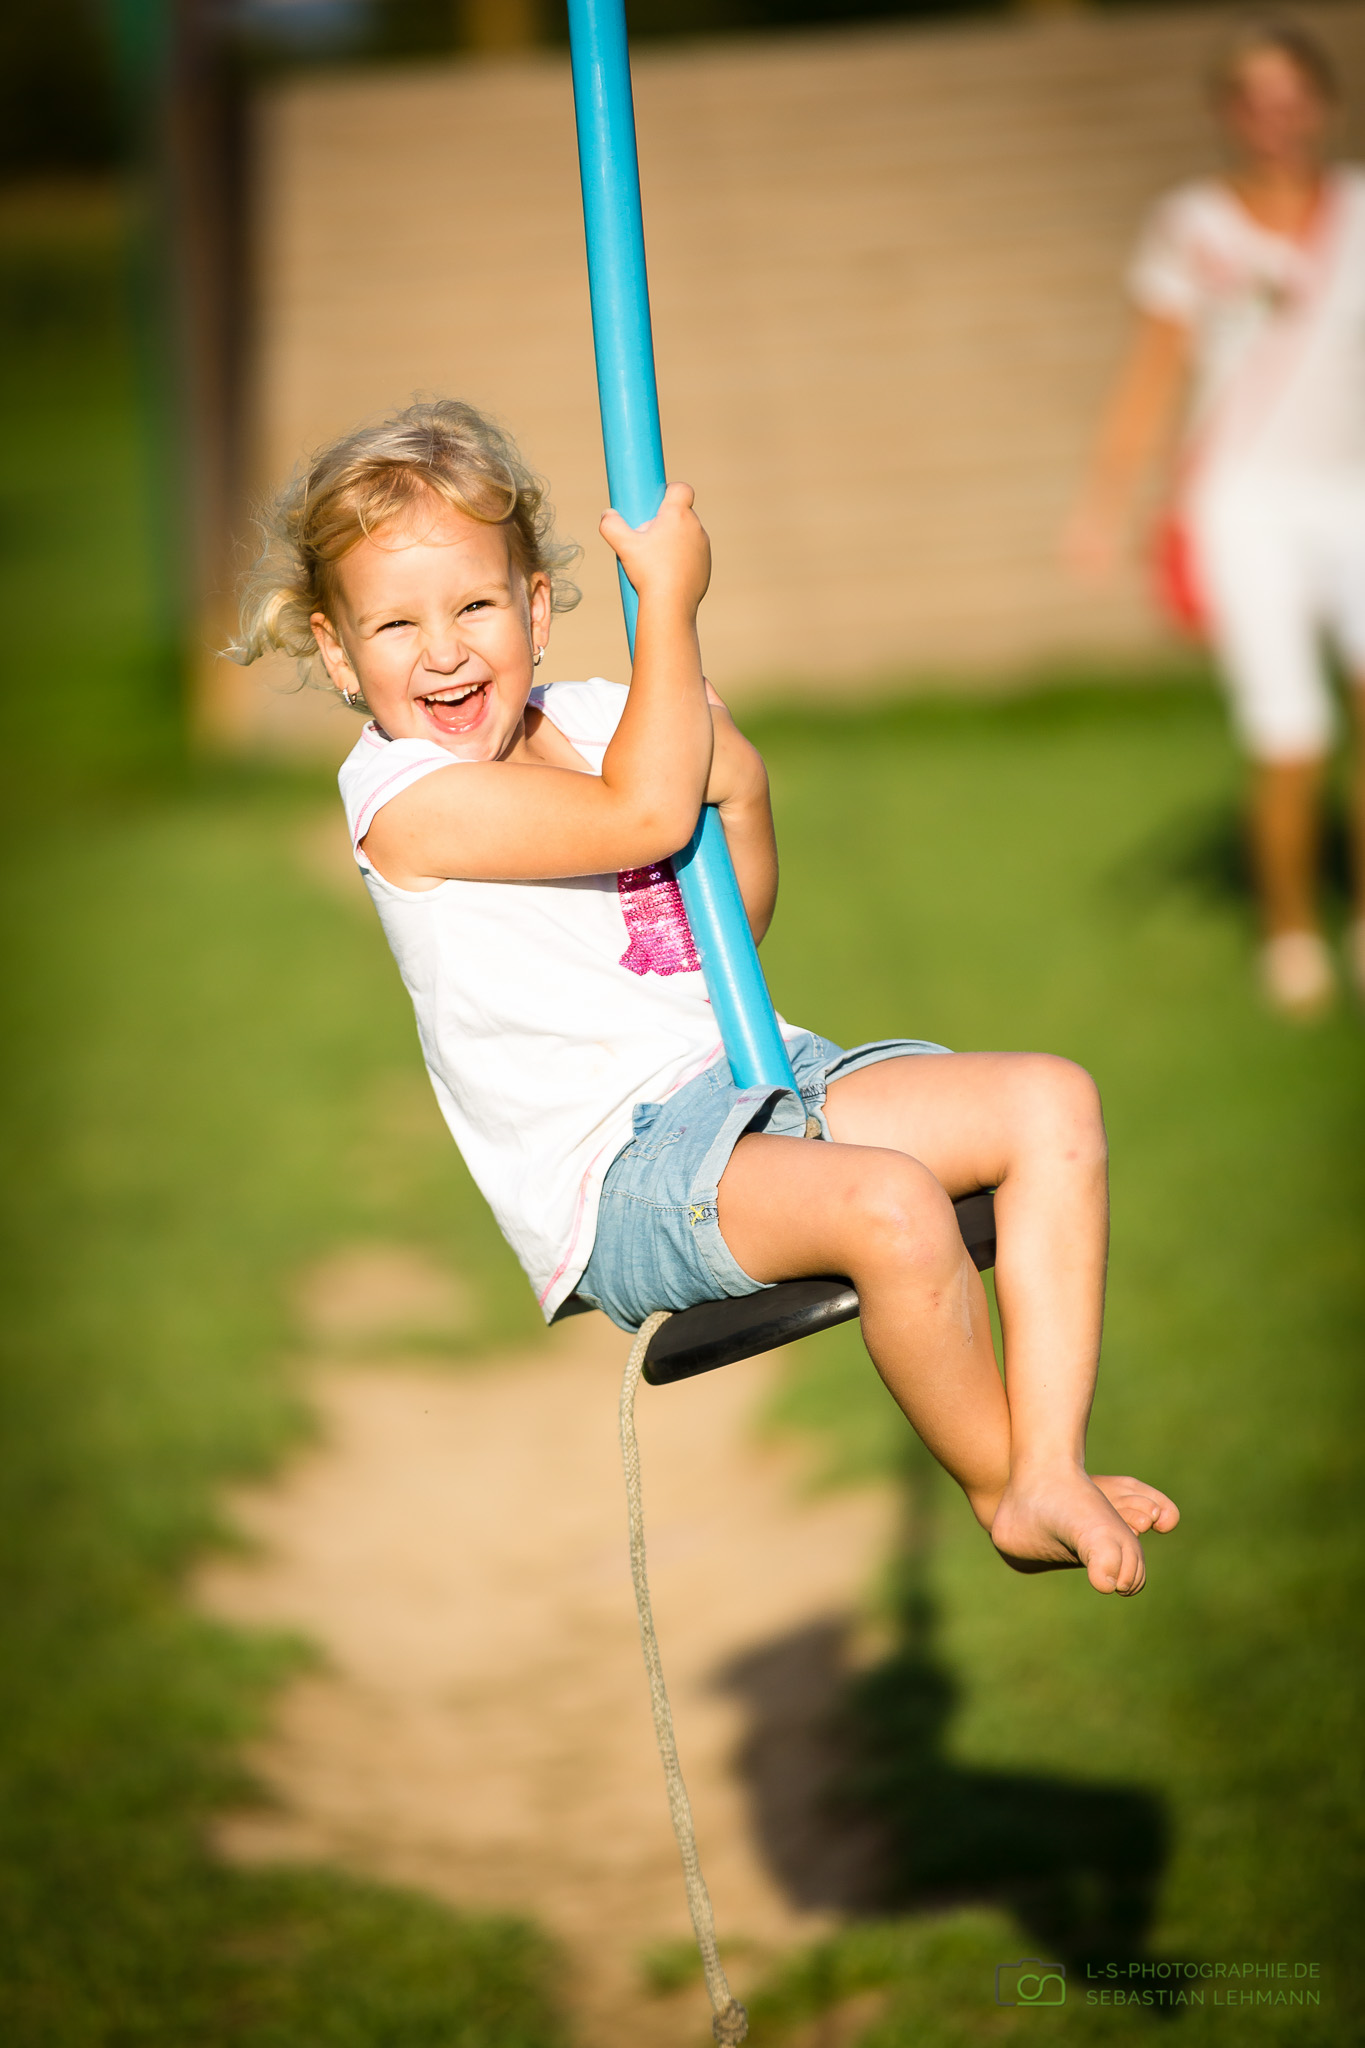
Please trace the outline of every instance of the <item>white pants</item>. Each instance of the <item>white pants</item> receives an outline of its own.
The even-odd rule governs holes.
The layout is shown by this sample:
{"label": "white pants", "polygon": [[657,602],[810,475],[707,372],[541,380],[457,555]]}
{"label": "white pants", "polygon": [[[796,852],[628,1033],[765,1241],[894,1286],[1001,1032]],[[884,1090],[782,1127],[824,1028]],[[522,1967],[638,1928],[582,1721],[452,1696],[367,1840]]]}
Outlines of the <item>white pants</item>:
{"label": "white pants", "polygon": [[1227,682],[1238,732],[1251,756],[1267,761],[1317,758],[1329,748],[1336,723],[1323,642],[1329,638],[1356,683],[1365,683],[1365,475],[1281,477],[1222,471],[1206,476],[1192,494],[1189,512],[1198,578],[1209,614],[1212,641]]}

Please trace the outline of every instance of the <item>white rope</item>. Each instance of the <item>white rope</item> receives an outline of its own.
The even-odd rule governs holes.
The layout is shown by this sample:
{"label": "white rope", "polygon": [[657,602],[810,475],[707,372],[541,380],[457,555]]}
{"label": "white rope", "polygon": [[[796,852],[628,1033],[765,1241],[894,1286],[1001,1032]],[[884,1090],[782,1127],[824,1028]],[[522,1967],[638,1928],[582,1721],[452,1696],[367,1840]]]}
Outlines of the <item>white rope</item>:
{"label": "white rope", "polygon": [[749,2030],[746,2009],[733,1996],[719,1956],[712,1905],[700,1867],[690,1805],[678,1758],[670,1705],[662,1669],[648,1586],[639,1453],[635,1422],[635,1400],[648,1346],[657,1329],[669,1318],[667,1310],[652,1314],[637,1333],[625,1370],[620,1397],[620,1433],[628,1503],[631,1565],[643,1653],[649,1682],[656,1736],[664,1771],[672,1823],[681,1858],[689,1908],[713,2011],[712,2033],[722,2048],[738,2048]]}

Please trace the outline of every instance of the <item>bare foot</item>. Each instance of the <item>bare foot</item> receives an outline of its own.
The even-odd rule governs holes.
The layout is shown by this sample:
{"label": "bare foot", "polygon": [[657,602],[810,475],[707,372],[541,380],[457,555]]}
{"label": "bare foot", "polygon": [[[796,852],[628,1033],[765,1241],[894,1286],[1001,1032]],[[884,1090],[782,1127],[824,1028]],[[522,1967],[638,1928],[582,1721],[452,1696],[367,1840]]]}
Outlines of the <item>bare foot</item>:
{"label": "bare foot", "polygon": [[1083,1567],[1096,1591],[1130,1596],[1140,1591],[1145,1581],[1145,1563],[1137,1534],[1139,1530],[1174,1528],[1179,1513],[1166,1497],[1134,1480],[1116,1477],[1097,1482],[1075,1466],[1025,1469],[1012,1475],[991,1525],[991,1540],[1009,1565],[1024,1572]]}

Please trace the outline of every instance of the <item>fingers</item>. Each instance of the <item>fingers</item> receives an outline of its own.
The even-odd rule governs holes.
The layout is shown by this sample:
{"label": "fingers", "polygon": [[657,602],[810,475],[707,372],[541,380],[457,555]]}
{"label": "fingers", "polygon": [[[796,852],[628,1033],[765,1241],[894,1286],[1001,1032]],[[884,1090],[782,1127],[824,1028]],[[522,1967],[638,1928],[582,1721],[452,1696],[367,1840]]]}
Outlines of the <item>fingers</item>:
{"label": "fingers", "polygon": [[614,507],[602,515],[598,528],[642,599],[648,594],[685,600],[695,607],[704,595],[710,578],[710,543],[693,509],[695,494],[689,483],[670,483],[656,514],[635,528]]}
{"label": "fingers", "polygon": [[622,551],[622,540],[629,544],[628,538],[634,531],[620,513],[613,509],[609,509],[603,513],[599,522],[599,532],[619,557]]}
{"label": "fingers", "polygon": [[695,490],[689,483],[677,481],[668,484],[658,511],[638,527],[632,527],[615,508],[610,508],[601,515],[599,531],[616,553],[621,554],[621,541],[634,534],[650,534],[661,526],[693,510],[695,503]]}

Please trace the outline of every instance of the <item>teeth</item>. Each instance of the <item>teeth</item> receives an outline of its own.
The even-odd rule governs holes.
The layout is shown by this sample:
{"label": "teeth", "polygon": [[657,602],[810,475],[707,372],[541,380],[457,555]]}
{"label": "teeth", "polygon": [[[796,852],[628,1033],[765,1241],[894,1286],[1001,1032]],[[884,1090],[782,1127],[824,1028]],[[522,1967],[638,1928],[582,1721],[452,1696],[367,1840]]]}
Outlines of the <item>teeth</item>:
{"label": "teeth", "polygon": [[484,686],[480,684],[471,684],[452,691],[426,693],[426,702],[456,704]]}

